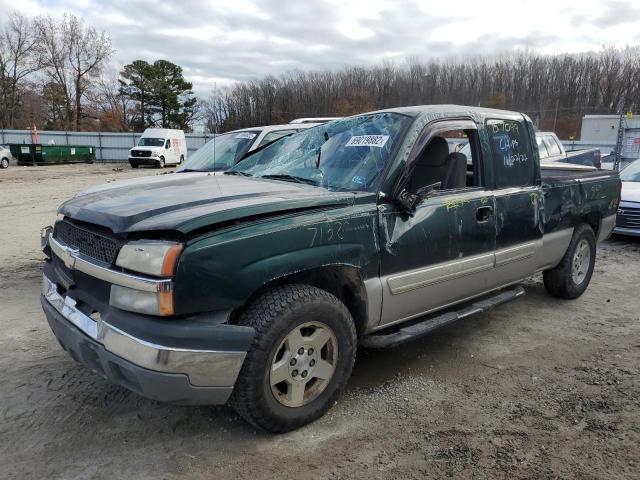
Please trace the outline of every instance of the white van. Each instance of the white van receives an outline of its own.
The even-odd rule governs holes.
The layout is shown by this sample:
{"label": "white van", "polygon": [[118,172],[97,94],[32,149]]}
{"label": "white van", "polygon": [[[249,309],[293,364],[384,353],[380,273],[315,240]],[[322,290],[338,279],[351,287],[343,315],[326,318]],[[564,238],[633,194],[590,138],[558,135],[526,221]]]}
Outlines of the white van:
{"label": "white van", "polygon": [[168,165],[178,165],[187,159],[187,148],[184,130],[170,129],[148,128],[144,132],[139,140],[138,145],[130,150],[128,160],[133,168],[137,168],[141,165],[151,165],[162,168]]}

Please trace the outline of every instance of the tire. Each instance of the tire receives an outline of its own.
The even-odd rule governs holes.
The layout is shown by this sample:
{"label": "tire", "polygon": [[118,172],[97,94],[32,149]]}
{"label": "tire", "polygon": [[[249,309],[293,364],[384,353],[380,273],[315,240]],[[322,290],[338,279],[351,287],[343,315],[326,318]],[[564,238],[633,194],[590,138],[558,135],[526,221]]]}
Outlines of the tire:
{"label": "tire", "polygon": [[3,169],[7,169],[9,166],[9,159],[5,157],[4,156],[1,160],[0,158],[0,168]]}
{"label": "tire", "polygon": [[137,163],[132,162],[130,163],[132,168],[136,169],[139,168],[139,164]]}
{"label": "tire", "polygon": [[[353,320],[346,306],[332,294],[318,288],[306,285],[286,285],[271,289],[255,299],[239,318],[238,324],[252,327],[256,330],[253,343],[245,359],[229,403],[246,421],[259,428],[270,432],[281,433],[296,429],[317,419],[326,413],[343,391],[351,374],[355,358],[357,338]],[[329,338],[324,346],[312,352],[314,346],[324,342],[319,338]],[[272,386],[281,376],[273,377],[284,371],[286,379]],[[334,364],[329,376],[326,364]]]}
{"label": "tire", "polygon": [[161,156],[159,161],[158,164],[158,168],[164,169],[165,167],[165,160],[164,156]]}
{"label": "tire", "polygon": [[184,155],[181,155],[179,161],[178,165],[179,163],[179,165],[183,163],[184,161]]}
{"label": "tire", "polygon": [[575,229],[570,243],[564,256],[561,261],[555,268],[548,270],[543,273],[544,284],[548,292],[555,297],[566,299],[575,299],[582,295],[589,285],[594,269],[596,254],[596,239],[594,231],[589,225],[583,224]]}

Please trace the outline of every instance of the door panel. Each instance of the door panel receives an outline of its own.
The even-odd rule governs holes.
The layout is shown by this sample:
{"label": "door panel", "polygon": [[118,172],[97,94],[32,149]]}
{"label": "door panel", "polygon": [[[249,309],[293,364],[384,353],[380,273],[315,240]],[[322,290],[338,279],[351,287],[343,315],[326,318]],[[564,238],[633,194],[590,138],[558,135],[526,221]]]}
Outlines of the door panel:
{"label": "door panel", "polygon": [[383,308],[381,324],[387,324],[417,316],[443,306],[478,294],[488,289],[490,272],[494,266],[495,227],[494,202],[492,194],[484,190],[475,190],[458,193],[431,197],[418,206],[414,216],[410,217],[391,205],[380,205],[381,271],[383,290]]}

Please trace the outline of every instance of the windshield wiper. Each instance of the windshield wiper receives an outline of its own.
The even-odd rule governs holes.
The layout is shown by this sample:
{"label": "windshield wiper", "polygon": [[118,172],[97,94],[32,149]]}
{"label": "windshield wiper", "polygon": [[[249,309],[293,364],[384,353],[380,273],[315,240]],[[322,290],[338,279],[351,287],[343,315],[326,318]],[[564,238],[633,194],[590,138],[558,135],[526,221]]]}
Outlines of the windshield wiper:
{"label": "windshield wiper", "polygon": [[226,171],[222,174],[227,175],[238,175],[250,177],[252,176],[254,176],[249,173],[240,171]]}
{"label": "windshield wiper", "polygon": [[199,172],[210,172],[210,170],[198,169],[191,169],[187,168],[185,169],[177,170],[176,173],[182,173]]}
{"label": "windshield wiper", "polygon": [[317,182],[311,179],[306,178],[292,175],[288,174],[272,174],[270,175],[262,175],[260,178],[279,180],[288,181],[293,181],[297,183],[301,183],[306,184],[317,186]]}

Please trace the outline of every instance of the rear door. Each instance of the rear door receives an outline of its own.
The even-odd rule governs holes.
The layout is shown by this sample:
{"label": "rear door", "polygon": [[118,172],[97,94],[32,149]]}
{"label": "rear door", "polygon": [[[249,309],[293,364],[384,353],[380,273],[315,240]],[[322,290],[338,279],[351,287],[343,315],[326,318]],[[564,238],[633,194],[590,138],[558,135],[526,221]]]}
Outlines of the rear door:
{"label": "rear door", "polygon": [[532,143],[533,136],[531,128],[522,116],[515,116],[508,118],[497,118],[485,120],[492,156],[493,196],[495,200],[496,216],[496,235],[495,268],[491,274],[491,286],[495,288],[512,283],[533,274],[536,268],[535,261],[536,250],[540,247],[543,233],[542,205],[539,164]]}

